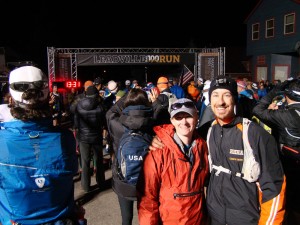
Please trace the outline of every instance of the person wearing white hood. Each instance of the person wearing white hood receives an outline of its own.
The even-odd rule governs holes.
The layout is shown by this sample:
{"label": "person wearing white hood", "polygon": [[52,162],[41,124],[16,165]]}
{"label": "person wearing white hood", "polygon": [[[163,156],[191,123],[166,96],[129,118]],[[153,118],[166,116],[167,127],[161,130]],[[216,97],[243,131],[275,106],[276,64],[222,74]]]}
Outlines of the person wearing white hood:
{"label": "person wearing white hood", "polygon": [[1,148],[0,161],[0,224],[4,225],[21,224],[47,224],[74,225],[78,223],[77,210],[74,198],[74,187],[73,178],[78,170],[76,151],[76,143],[73,134],[69,129],[55,128],[52,125],[52,116],[48,102],[49,102],[48,96],[49,92],[47,76],[38,68],[34,66],[28,65],[14,69],[10,72],[9,79],[9,91],[11,96],[10,109],[12,120],[1,122],[0,137],[0,144]]}
{"label": "person wearing white hood", "polygon": [[199,113],[199,124],[198,126],[200,127],[207,122],[212,120],[214,119],[214,115],[211,109],[210,103],[209,100],[209,90],[211,82],[210,80],[206,80],[204,83],[204,86],[202,92],[202,100],[201,98],[202,104],[201,109]]}

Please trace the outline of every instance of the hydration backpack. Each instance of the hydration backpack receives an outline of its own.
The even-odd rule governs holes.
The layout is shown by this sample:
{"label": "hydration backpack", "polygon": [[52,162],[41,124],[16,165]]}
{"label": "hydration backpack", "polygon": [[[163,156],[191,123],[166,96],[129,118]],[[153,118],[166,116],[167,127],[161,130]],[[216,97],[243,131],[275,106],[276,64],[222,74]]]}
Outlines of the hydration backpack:
{"label": "hydration backpack", "polygon": [[152,136],[146,133],[143,133],[139,131],[130,130],[125,127],[125,131],[120,140],[120,142],[116,156],[113,168],[113,189],[115,193],[125,198],[132,200],[136,200],[136,190],[135,186],[137,182],[138,178],[143,162],[145,156],[148,152],[148,148],[152,140]]}
{"label": "hydration backpack", "polygon": [[[0,161],[0,224],[13,224],[10,220],[16,221],[19,224],[46,224],[61,217],[63,218],[68,216],[73,207],[73,180],[74,176],[78,170],[75,151],[75,140],[71,131],[65,130],[62,132],[57,129],[50,129],[43,125],[39,126],[34,126],[32,122],[25,123],[17,120],[1,124],[4,130],[1,130],[0,141],[1,148]],[[37,127],[40,131],[35,131]],[[19,132],[14,132],[17,128]]]}
{"label": "hydration backpack", "polygon": [[260,174],[261,169],[259,163],[256,161],[254,156],[252,147],[250,145],[248,137],[248,132],[249,126],[252,121],[246,118],[243,118],[243,129],[242,134],[244,149],[244,154],[242,171],[234,173],[228,169],[220,165],[218,166],[213,163],[211,158],[209,144],[209,139],[211,131],[211,127],[209,128],[207,136],[207,141],[209,153],[208,158],[211,172],[213,168],[214,169],[218,172],[214,173],[218,176],[220,172],[223,172],[234,175],[243,179],[251,183],[257,181]]}
{"label": "hydration backpack", "polygon": [[172,93],[166,92],[162,92],[162,94],[164,94],[168,96],[169,101],[168,108],[168,109],[169,114],[171,110],[171,106],[177,99],[176,95]]}

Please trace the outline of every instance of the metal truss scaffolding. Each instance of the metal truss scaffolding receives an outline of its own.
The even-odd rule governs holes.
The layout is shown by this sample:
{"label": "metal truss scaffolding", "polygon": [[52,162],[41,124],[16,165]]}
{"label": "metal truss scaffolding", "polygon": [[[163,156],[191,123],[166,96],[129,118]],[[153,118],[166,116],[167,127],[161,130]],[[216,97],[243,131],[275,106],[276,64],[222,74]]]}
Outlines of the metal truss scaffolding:
{"label": "metal truss scaffolding", "polygon": [[200,53],[205,54],[214,54],[219,57],[218,64],[218,74],[225,74],[225,48],[63,48],[47,47],[48,61],[48,72],[50,82],[55,81],[56,77],[56,58],[60,55],[65,55],[70,57],[71,65],[71,75],[73,80],[77,80],[77,55],[84,54],[119,54],[132,54],[136,53],[143,54],[175,54],[186,53],[195,54],[195,59],[194,74],[196,77],[200,75],[201,68],[198,66],[202,64],[198,62]]}

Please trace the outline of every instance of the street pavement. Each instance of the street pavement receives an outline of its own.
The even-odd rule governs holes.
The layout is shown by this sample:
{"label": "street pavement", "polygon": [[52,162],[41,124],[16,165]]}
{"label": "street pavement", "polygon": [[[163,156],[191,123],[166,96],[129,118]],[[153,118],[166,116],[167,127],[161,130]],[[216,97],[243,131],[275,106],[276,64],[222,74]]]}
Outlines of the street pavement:
{"label": "street pavement", "polygon": [[[106,179],[105,186],[104,190],[100,191],[97,187],[95,179],[95,176],[92,176],[91,181],[91,185],[94,190],[88,193],[83,193],[85,192],[81,189],[80,180],[79,176],[74,177],[75,191],[75,201],[79,204],[83,205],[85,212],[85,216],[88,225],[122,225],[121,219],[121,215],[117,196],[112,189],[111,186],[112,173],[110,168],[107,166],[105,175]],[[138,222],[136,206],[136,201],[135,203],[134,212],[134,216],[132,225],[138,225]]]}

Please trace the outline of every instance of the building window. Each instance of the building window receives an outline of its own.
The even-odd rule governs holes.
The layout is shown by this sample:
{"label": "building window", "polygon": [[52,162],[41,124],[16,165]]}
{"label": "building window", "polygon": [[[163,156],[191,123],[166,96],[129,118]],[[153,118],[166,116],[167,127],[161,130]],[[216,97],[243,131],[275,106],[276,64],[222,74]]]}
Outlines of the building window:
{"label": "building window", "polygon": [[261,80],[265,81],[267,77],[268,68],[263,66],[260,66],[256,67],[256,79],[257,81],[261,81]]}
{"label": "building window", "polygon": [[259,23],[255,23],[257,24],[253,24],[252,27],[252,40],[259,40]]}
{"label": "building window", "polygon": [[275,65],[274,68],[274,78],[275,80],[279,80],[284,81],[288,79],[289,70],[289,66],[288,65],[284,66],[286,65]]}
{"label": "building window", "polygon": [[290,13],[292,14],[285,15],[284,20],[284,34],[290,34],[295,32],[295,13]]}
{"label": "building window", "polygon": [[267,38],[274,37],[274,19],[269,19],[271,20],[267,20],[266,23],[266,29],[265,33],[266,31],[265,37]]}

